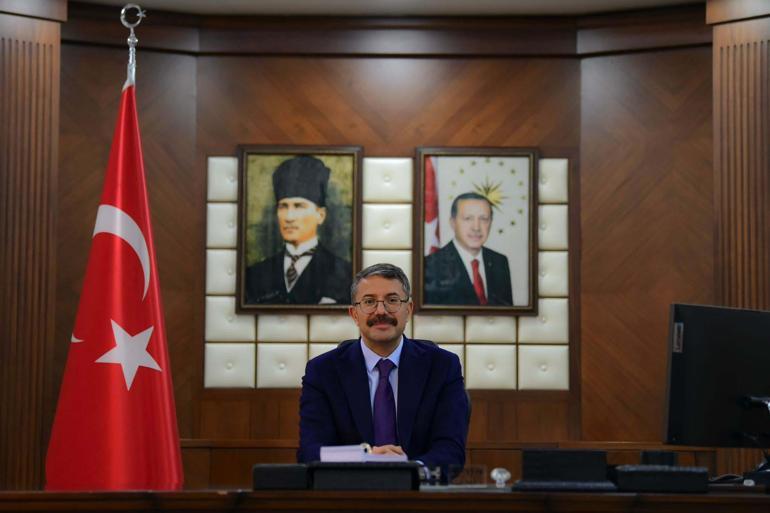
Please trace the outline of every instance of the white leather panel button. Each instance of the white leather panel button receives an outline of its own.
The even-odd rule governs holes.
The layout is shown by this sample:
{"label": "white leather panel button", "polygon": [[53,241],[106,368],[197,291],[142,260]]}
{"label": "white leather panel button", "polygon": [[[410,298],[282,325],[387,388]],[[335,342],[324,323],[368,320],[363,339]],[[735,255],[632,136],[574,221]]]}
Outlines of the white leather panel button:
{"label": "white leather panel button", "polygon": [[471,343],[516,343],[516,317],[510,316],[467,316],[465,327],[465,341]]}
{"label": "white leather panel button", "polygon": [[543,250],[564,250],[568,249],[568,210],[566,205],[547,205],[539,207],[539,217],[538,221],[539,225],[539,248]]}
{"label": "white leather panel button", "polygon": [[466,360],[465,365],[466,387],[470,389],[516,389],[516,345],[467,345],[466,350]]}
{"label": "white leather panel button", "polygon": [[363,158],[363,202],[411,202],[413,182],[412,177],[413,158]]}
{"label": "white leather panel button", "polygon": [[309,346],[309,359],[312,359],[320,355],[332,350],[336,348],[338,344],[326,343],[310,343]]}
{"label": "white leather panel button", "polygon": [[412,284],[411,272],[412,268],[412,251],[390,250],[363,250],[363,269],[377,263],[388,263],[396,266],[402,269]]}
{"label": "white leather panel button", "polygon": [[463,320],[463,316],[444,316],[422,315],[415,315],[413,320],[414,324],[414,338],[429,340],[439,343],[458,342],[463,342],[464,337]]}
{"label": "white leather panel button", "polygon": [[568,203],[568,160],[561,158],[547,158],[539,160],[539,182],[538,187],[540,204],[553,203]]}
{"label": "white leather panel button", "polygon": [[461,370],[464,376],[464,348],[463,344],[440,344],[441,348],[457,355],[460,361],[461,366]]}
{"label": "white leather panel button", "polygon": [[205,345],[204,388],[253,388],[255,384],[255,344],[212,343]]}
{"label": "white leather panel button", "polygon": [[301,388],[301,381],[307,360],[307,344],[257,344],[257,388]]}
{"label": "white leather panel button", "polygon": [[350,316],[346,315],[310,315],[309,341],[314,342],[340,342],[349,339],[354,339],[359,337],[359,331],[357,326]]}
{"label": "white leather panel button", "polygon": [[206,294],[211,295],[234,295],[236,291],[236,250],[206,250]]}
{"label": "white leather panel button", "polygon": [[398,205],[390,204],[384,205],[364,204],[363,209],[363,228],[362,243],[364,249],[410,249],[412,244],[412,205]]}
{"label": "white leather panel button", "polygon": [[306,315],[263,314],[258,316],[257,323],[257,340],[260,342],[306,342],[308,339],[308,320]]}
{"label": "white leather panel button", "polygon": [[568,297],[568,252],[554,251],[541,251],[539,254],[539,264],[538,277],[539,283],[538,294],[542,297]]}
{"label": "white leather panel button", "polygon": [[238,159],[235,157],[208,157],[208,201],[226,201],[233,202],[237,201],[238,183],[238,171],[237,173]]}
{"label": "white leather panel button", "polygon": [[538,304],[538,317],[519,317],[519,342],[523,344],[528,343],[567,343],[569,335],[569,326],[568,299],[539,299]]}
{"label": "white leather panel button", "polygon": [[520,346],[519,351],[519,388],[531,390],[567,390],[569,386],[569,353],[568,346]]}
{"label": "white leather panel button", "polygon": [[235,310],[235,298],[231,296],[224,297],[206,296],[205,328],[205,341],[221,341],[225,342],[234,341],[255,341],[255,319],[253,315],[236,315]]}
{"label": "white leather panel button", "polygon": [[235,248],[237,240],[237,205],[234,203],[209,203],[207,206],[207,248]]}

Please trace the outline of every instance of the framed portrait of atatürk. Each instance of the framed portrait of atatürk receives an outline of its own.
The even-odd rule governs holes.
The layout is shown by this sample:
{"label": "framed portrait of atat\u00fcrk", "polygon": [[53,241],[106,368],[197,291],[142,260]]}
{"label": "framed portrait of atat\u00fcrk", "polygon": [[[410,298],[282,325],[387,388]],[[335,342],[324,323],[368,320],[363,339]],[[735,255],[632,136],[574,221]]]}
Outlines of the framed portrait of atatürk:
{"label": "framed portrait of atat\u00fcrk", "polygon": [[361,251],[360,203],[362,151],[361,147],[303,146],[239,146],[239,218],[237,298],[239,311],[273,311],[316,312],[347,308],[350,303],[350,287],[354,274],[360,265]]}
{"label": "framed portrait of atat\u00fcrk", "polygon": [[485,314],[518,314],[537,313],[537,215],[536,190],[538,170],[538,154],[535,149],[501,148],[423,148],[417,148],[415,185],[416,195],[414,275],[416,283],[415,304],[423,312]]}

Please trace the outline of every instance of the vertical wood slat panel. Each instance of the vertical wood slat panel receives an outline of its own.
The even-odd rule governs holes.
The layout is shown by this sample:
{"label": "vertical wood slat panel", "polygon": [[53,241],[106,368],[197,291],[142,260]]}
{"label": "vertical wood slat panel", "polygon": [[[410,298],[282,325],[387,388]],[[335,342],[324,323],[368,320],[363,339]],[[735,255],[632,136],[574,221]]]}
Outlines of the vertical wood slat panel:
{"label": "vertical wood slat panel", "polygon": [[[714,119],[715,246],[716,263],[715,270],[716,298],[718,303],[736,307],[770,309],[770,190],[768,152],[770,141],[770,85],[768,76],[770,35],[770,17],[715,26],[713,55],[714,93],[713,103]],[[754,467],[762,458],[757,449],[721,449],[718,453],[717,473],[740,473]]]}
{"label": "vertical wood slat panel", "polygon": [[768,45],[770,41],[770,19],[760,19],[715,27],[714,66],[714,126],[716,230],[716,270],[717,300],[722,304],[739,307],[770,309],[770,233],[770,191],[768,187],[768,174],[770,170],[767,157],[770,134],[768,130]]}
{"label": "vertical wood slat panel", "polygon": [[3,243],[0,249],[0,393],[4,412],[0,419],[0,489],[36,488],[42,484],[44,451],[47,443],[44,425],[45,394],[52,339],[54,314],[55,235],[54,224],[58,151],[58,121],[59,27],[58,23],[0,14],[0,169],[0,236]]}

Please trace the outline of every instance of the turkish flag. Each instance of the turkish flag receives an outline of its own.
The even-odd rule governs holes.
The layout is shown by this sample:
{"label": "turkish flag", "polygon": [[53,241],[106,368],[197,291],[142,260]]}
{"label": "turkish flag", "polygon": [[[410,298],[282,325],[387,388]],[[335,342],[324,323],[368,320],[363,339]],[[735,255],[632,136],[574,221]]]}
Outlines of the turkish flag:
{"label": "turkish flag", "polygon": [[433,157],[425,157],[425,175],[424,212],[425,216],[424,239],[424,252],[426,256],[439,250],[440,246],[438,215],[439,210],[438,205],[438,195],[436,175],[434,161]]}
{"label": "turkish flag", "polygon": [[133,82],[124,87],[84,281],[46,460],[46,490],[170,490],[182,488],[183,478],[172,383],[149,211]]}

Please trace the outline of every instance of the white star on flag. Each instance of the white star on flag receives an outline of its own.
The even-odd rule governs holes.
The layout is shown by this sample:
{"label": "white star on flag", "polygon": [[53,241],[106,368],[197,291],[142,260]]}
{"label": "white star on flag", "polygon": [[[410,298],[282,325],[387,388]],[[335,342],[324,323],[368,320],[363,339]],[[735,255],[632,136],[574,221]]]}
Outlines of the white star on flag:
{"label": "white star on flag", "polygon": [[147,367],[157,371],[162,370],[146,349],[153,331],[154,327],[152,326],[141,332],[132,336],[113,320],[111,320],[116,346],[97,359],[95,363],[115,363],[121,365],[127,388],[129,391],[139,367]]}

